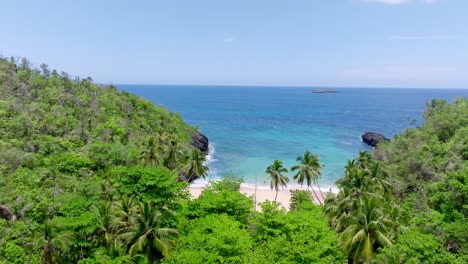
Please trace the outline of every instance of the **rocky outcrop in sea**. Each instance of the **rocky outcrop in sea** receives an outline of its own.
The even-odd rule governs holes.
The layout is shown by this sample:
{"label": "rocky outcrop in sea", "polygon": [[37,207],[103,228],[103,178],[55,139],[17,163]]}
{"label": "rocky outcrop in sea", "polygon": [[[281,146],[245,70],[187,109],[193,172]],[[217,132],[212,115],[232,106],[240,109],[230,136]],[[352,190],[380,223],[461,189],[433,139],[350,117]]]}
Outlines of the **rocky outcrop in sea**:
{"label": "rocky outcrop in sea", "polygon": [[364,143],[372,147],[376,147],[379,143],[386,141],[391,141],[383,135],[375,132],[367,132],[362,135],[362,139]]}
{"label": "rocky outcrop in sea", "polygon": [[192,145],[193,147],[198,149],[204,153],[206,155],[208,155],[209,151],[209,139],[203,134],[199,132],[198,132],[193,136],[192,137]]}

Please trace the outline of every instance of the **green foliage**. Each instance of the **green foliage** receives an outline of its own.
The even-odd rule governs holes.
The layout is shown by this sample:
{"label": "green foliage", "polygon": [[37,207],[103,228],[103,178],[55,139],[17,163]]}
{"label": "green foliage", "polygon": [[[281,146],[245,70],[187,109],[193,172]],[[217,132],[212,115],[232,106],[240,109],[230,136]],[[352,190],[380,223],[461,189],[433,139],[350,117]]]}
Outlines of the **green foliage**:
{"label": "green foliage", "polygon": [[303,205],[303,209],[286,212],[282,209],[279,209],[279,204],[275,203],[266,203],[262,205],[263,214],[260,215],[257,225],[257,232],[255,237],[258,241],[255,251],[255,256],[259,261],[254,263],[344,263],[345,259],[338,247],[334,231],[329,228],[326,218],[319,207],[310,203],[306,206],[304,200]]}
{"label": "green foliage", "polygon": [[[339,233],[340,243],[348,257],[356,262],[401,263],[464,263],[467,259],[468,248],[466,195],[468,191],[467,187],[468,165],[467,153],[468,149],[468,98],[458,98],[451,105],[441,100],[434,100],[428,103],[424,114],[425,122],[421,127],[407,129],[402,135],[397,135],[393,141],[380,144],[371,156],[362,152],[357,159],[348,163],[344,177],[337,182],[341,190],[336,196],[332,195],[327,198],[325,209],[332,225]],[[409,227],[411,231],[406,231],[404,225]]]}
{"label": "green foliage", "polygon": [[399,207],[394,205],[391,194],[392,187],[388,180],[388,174],[380,162],[372,160],[370,155],[365,152],[361,152],[356,160],[349,161],[346,167],[345,176],[336,182],[341,191],[336,195],[331,194],[327,197],[325,205],[325,211],[329,218],[332,225],[338,233],[340,245],[350,260],[354,263],[370,263],[379,247],[391,246],[402,227],[404,218],[402,216],[404,213]]}
{"label": "green foliage", "polygon": [[462,171],[449,172],[442,180],[432,184],[429,194],[430,196],[430,205],[436,210],[443,213],[446,221],[450,221],[461,220],[468,217],[468,208],[467,204],[468,198],[468,168]]}
{"label": "green foliage", "polygon": [[299,210],[306,210],[310,209],[313,205],[312,196],[311,198],[310,192],[305,191],[301,190],[291,190],[290,206],[290,210],[292,211]]}
{"label": "green foliage", "polygon": [[173,244],[172,238],[179,234],[175,229],[162,227],[163,221],[163,215],[155,206],[152,202],[140,202],[137,209],[137,213],[133,215],[132,224],[128,227],[122,229],[122,233],[120,235],[124,241],[128,242],[130,246],[128,250],[130,257],[133,257],[141,253],[145,255],[148,263],[151,264],[158,260],[168,256]]}
{"label": "green foliage", "polygon": [[233,176],[228,175],[221,180],[219,181],[210,181],[208,186],[205,187],[206,190],[217,191],[223,191],[221,190],[237,192],[241,189],[240,188],[241,184],[243,183],[243,179],[241,178],[237,178]]}
{"label": "green foliage", "polygon": [[174,171],[170,171],[165,168],[154,168],[138,166],[136,167],[130,167],[118,166],[109,173],[114,176],[110,181],[114,182],[118,193],[122,195],[138,197],[136,198],[154,202],[157,207],[161,208],[164,206],[171,210],[177,209],[179,204],[182,200],[188,199],[188,192],[186,191],[187,183],[177,181],[178,176]]}
{"label": "green foliage", "polygon": [[225,214],[216,215],[212,214],[192,221],[186,229],[187,233],[182,236],[178,243],[178,249],[175,255],[166,262],[170,263],[252,263],[252,254],[253,242],[248,232],[242,223]]}
{"label": "green foliage", "polygon": [[201,194],[198,199],[189,202],[184,211],[185,216],[189,219],[201,218],[211,214],[226,214],[232,217],[236,220],[244,224],[247,224],[248,220],[253,212],[253,200],[233,189],[238,189],[240,183],[236,181],[231,181],[231,179],[224,179],[218,183],[214,182],[210,182],[210,184]]}
{"label": "green foliage", "polygon": [[[196,130],[184,123],[181,117],[134,95],[111,86],[98,86],[89,79],[71,79],[68,74],[49,70],[46,64],[35,70],[26,60],[10,62],[0,57],[0,263],[232,263],[343,263],[347,261],[386,263],[466,263],[468,259],[467,183],[468,169],[468,99],[460,98],[449,104],[440,100],[429,101],[424,124],[419,128],[408,129],[392,141],[380,144],[372,154],[361,152],[355,160],[348,162],[344,177],[337,182],[340,193],[328,195],[323,208],[313,204],[310,191],[291,191],[290,212],[280,208],[278,203],[269,201],[263,203],[261,212],[256,212],[251,198],[239,193],[241,180],[230,177],[218,182],[211,182],[197,199],[188,200],[187,182],[207,175],[204,154],[192,148],[190,141]],[[322,166],[317,156],[306,151],[291,170],[296,172],[295,179],[310,186],[317,184]],[[288,183],[287,170],[278,159],[265,170],[270,178],[271,187],[277,191]]]}
{"label": "green foliage", "polygon": [[[164,226],[175,219],[168,216],[188,198],[185,182],[178,182],[178,177],[187,164],[186,154],[192,150],[191,139],[196,129],[185,124],[180,116],[139,97],[113,87],[93,84],[91,79],[70,78],[69,74],[49,70],[46,64],[35,70],[27,60],[16,61],[0,58],[0,211],[0,262],[63,263],[106,263],[125,262],[129,241],[123,241],[117,234],[120,229],[135,226],[136,213],[132,208],[124,222],[123,208],[118,206],[125,198],[115,201],[120,195],[134,195],[135,199],[154,202],[156,208],[167,213],[162,220]],[[139,153],[145,148],[148,138],[155,138],[158,146],[157,151],[164,163],[152,164],[143,169],[144,162]],[[110,205],[107,219],[110,223],[104,231],[103,212],[102,204]],[[107,233],[109,239],[107,243],[100,238]]]}
{"label": "green foliage", "polygon": [[295,210],[288,212],[280,207],[279,203],[268,201],[261,204],[262,212],[254,212],[252,200],[239,193],[240,179],[227,178],[219,182],[211,182],[198,198],[187,203],[178,228],[182,234],[177,244],[177,248],[173,255],[165,261],[172,263],[316,263],[343,263],[345,259],[338,246],[334,231],[330,229],[325,216],[319,207],[313,204],[310,197],[310,193],[302,191],[295,192]]}
{"label": "green foliage", "polygon": [[65,254],[68,250],[72,241],[73,237],[72,233],[68,231],[63,231],[63,228],[59,221],[55,221],[47,220],[43,225],[39,226],[35,233],[35,238],[33,244],[33,248],[41,251],[41,263],[51,264],[60,262],[61,255]]}
{"label": "green foliage", "polygon": [[376,257],[375,260],[378,263],[448,263],[456,263],[456,257],[445,250],[434,235],[426,234],[413,230],[409,230],[400,235],[397,243],[389,247],[383,248]]}

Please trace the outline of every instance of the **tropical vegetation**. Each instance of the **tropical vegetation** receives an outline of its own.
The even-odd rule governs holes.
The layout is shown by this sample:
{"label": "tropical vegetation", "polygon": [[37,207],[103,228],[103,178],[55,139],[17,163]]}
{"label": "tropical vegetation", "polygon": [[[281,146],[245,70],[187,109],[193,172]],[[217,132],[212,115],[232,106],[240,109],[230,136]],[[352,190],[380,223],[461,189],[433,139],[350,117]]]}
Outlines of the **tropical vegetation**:
{"label": "tropical vegetation", "polygon": [[[265,175],[277,197],[280,189],[288,186],[290,175],[299,185],[306,185],[307,190],[291,190],[289,209],[274,201],[265,201],[258,211],[253,198],[239,192],[242,179],[231,177],[209,183],[197,198],[191,198],[187,188],[190,182],[208,175],[204,153],[191,145],[197,129],[184,123],[181,116],[113,86],[94,84],[90,78],[72,78],[68,74],[51,70],[45,65],[35,68],[26,60],[0,58],[0,263],[75,263],[86,264],[109,263],[468,263],[468,206],[468,98],[459,98],[451,103],[439,100],[429,101],[424,116],[424,123],[406,130],[389,142],[380,143],[372,152],[361,152],[347,163],[342,177],[336,183],[337,193],[322,193],[319,183],[323,166],[318,156],[307,150],[289,170],[278,159],[266,167]],[[320,192],[310,191],[316,185]]]}

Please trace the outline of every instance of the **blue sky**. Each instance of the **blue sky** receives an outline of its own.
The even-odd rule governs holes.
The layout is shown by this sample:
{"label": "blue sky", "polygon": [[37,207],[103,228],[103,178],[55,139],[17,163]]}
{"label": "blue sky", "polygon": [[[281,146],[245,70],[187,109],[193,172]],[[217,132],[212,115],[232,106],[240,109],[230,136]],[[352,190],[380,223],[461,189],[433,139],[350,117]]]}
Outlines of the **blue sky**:
{"label": "blue sky", "polygon": [[42,1],[0,0],[0,53],[4,56],[25,56],[37,65],[43,62],[54,68],[84,77],[91,76],[95,81],[107,83],[245,85],[394,87],[415,87],[468,88],[468,0],[279,0],[259,1],[254,0],[120,1]]}

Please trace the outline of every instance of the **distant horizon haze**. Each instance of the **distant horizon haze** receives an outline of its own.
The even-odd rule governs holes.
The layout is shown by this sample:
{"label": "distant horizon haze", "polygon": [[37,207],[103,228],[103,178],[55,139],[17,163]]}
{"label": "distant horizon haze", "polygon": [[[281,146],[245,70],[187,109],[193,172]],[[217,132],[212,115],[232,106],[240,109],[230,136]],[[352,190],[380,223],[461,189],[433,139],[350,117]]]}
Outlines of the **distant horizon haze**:
{"label": "distant horizon haze", "polygon": [[392,86],[385,87],[363,86],[325,86],[303,85],[265,85],[235,84],[230,85],[228,84],[169,84],[133,83],[98,83],[102,85],[127,86],[147,86],[151,88],[161,87],[162,88],[167,88],[168,86],[181,87],[179,86],[196,87],[221,88],[224,87],[241,87],[270,88],[299,88],[317,90],[324,89],[322,90],[331,89],[394,89],[440,89],[457,90],[461,90],[468,89],[468,85],[467,87],[390,87]]}
{"label": "distant horizon haze", "polygon": [[74,76],[91,77],[98,83],[201,85],[356,87],[381,87],[396,88],[415,87],[468,89],[468,0],[405,0],[275,1],[258,0],[218,1],[214,0],[182,1],[98,1],[84,0],[71,2],[54,0],[34,1],[21,0],[15,1],[0,0],[3,12],[0,18],[0,55],[26,57],[37,66],[44,63],[55,69],[67,72]]}

